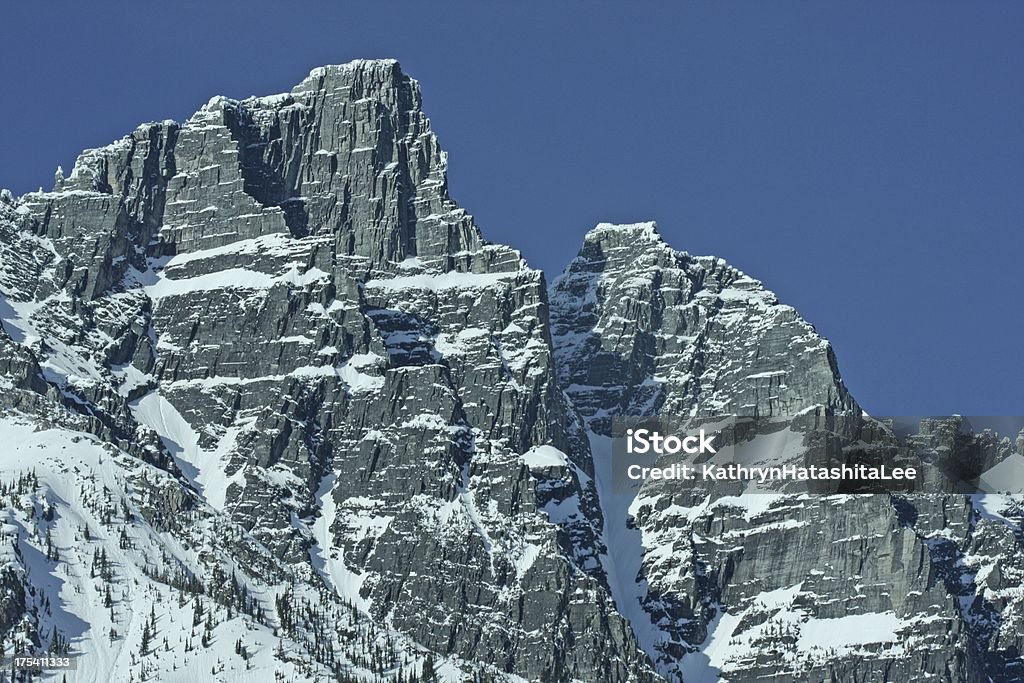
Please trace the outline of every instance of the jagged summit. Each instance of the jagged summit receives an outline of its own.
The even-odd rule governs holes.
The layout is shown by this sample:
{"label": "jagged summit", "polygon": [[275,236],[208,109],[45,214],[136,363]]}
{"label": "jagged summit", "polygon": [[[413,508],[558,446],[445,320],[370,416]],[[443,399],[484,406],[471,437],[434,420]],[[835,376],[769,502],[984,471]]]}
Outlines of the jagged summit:
{"label": "jagged summit", "polygon": [[407,78],[402,72],[399,61],[394,58],[387,58],[365,59],[360,58],[343,63],[322,65],[312,68],[304,81],[313,78],[319,78],[332,73],[362,72],[377,71],[389,73]]}
{"label": "jagged summit", "polygon": [[[357,60],[347,64],[317,68],[290,93],[236,100],[216,95],[185,122],[149,123],[108,146],[82,152],[67,180],[59,180],[53,191],[132,196],[145,176],[148,191],[174,196],[161,205],[163,225],[156,225],[162,242],[180,252],[219,246],[235,231],[225,229],[215,220],[207,232],[193,218],[195,210],[214,212],[214,218],[232,220],[235,206],[250,220],[249,237],[288,232],[296,237],[334,235],[333,249],[339,256],[365,259],[367,269],[393,270],[394,265],[414,257],[438,272],[499,267],[518,270],[526,267],[516,253],[495,247],[488,249],[471,217],[448,197],[446,158],[423,113],[418,84],[402,72],[396,60]],[[232,207],[218,205],[218,197],[228,197]],[[25,201],[46,198],[30,194]],[[223,190],[234,186],[237,196]]]}
{"label": "jagged summit", "polygon": [[599,421],[595,428],[604,431],[611,416],[665,413],[681,416],[731,413],[761,415],[793,414],[816,404],[831,412],[857,410],[840,377],[830,345],[790,307],[782,304],[759,282],[715,257],[694,257],[671,248],[658,233],[654,222],[625,225],[601,224],[586,234],[580,253],[551,285],[550,297],[559,378],[582,413]]}
{"label": "jagged summit", "polygon": [[634,223],[599,223],[586,232],[583,243],[595,242],[599,243],[605,240],[615,241],[620,240],[625,236],[642,243],[649,243],[668,247],[668,244],[657,229],[657,223],[651,220]]}
{"label": "jagged summit", "polygon": [[[421,110],[422,100],[418,82],[404,73],[398,61],[393,59],[355,60],[346,64],[322,66],[312,69],[308,76],[291,90],[290,95],[302,101],[312,93],[324,93],[326,101],[333,95],[343,94],[347,98],[356,102],[369,98],[375,99],[402,112],[410,113]],[[256,99],[272,103],[282,95]]]}
{"label": "jagged summit", "polygon": [[624,224],[602,222],[597,224],[594,228],[587,232],[585,239],[599,239],[604,233],[628,233],[634,236],[643,237],[653,241],[663,241],[663,239],[658,231],[656,221],[644,221],[635,223],[622,223]]}
{"label": "jagged summit", "polygon": [[394,58],[383,58],[369,59],[359,58],[344,63],[324,65],[312,68],[308,77],[318,77],[330,72],[342,72],[362,70],[385,69],[391,69],[400,68],[399,61]]}

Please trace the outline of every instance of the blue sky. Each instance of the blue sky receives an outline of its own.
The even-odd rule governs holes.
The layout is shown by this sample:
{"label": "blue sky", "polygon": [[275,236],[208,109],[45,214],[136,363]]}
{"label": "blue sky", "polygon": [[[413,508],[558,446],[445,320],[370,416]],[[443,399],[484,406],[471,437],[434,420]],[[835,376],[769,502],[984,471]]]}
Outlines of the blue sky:
{"label": "blue sky", "polygon": [[846,382],[867,410],[877,414],[1019,414],[1024,412],[1024,40],[1024,4],[1012,2],[691,3],[277,2],[16,3],[4,10],[0,47],[3,72],[0,141],[0,185],[20,193],[50,183],[57,163],[69,169],[78,151],[117,139],[143,121],[186,117],[214,93],[238,97],[286,91],[314,66],[362,57],[397,57],[423,87],[426,110],[449,156],[451,194],[473,214],[489,239],[514,245],[552,277],[574,256],[585,231],[600,221],[654,220],[675,248],[722,256],[775,290],[833,341]]}

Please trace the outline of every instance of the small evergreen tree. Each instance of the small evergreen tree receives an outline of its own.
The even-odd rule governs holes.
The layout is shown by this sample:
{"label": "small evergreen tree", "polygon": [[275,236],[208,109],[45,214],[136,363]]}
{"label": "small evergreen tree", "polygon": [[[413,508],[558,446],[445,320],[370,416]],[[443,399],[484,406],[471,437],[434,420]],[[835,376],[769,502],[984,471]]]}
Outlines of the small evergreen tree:
{"label": "small evergreen tree", "polygon": [[437,680],[437,676],[434,657],[432,653],[428,653],[426,657],[422,668],[421,679],[422,683],[435,683]]}

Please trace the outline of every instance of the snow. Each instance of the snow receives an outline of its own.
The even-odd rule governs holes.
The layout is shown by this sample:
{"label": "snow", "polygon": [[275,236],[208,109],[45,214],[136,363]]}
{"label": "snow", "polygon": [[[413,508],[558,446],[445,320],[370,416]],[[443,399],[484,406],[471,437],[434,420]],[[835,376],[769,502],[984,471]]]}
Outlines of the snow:
{"label": "snow", "polygon": [[235,447],[238,437],[252,421],[231,426],[213,451],[207,451],[200,448],[198,434],[171,403],[157,391],[153,391],[129,404],[129,408],[138,422],[155,430],[181,470],[209,505],[221,511],[225,505],[227,491],[230,485],[244,482],[240,471],[230,478],[226,471],[228,458]]}
{"label": "snow", "polygon": [[85,358],[73,348],[51,337],[47,341],[50,350],[48,355],[40,362],[40,366],[47,380],[64,387],[75,385],[89,385],[103,380],[102,374],[96,363],[90,359]]}
{"label": "snow", "polygon": [[718,296],[722,301],[740,303],[745,303],[754,306],[764,306],[775,303],[774,296],[766,290],[755,290],[741,289],[733,287],[727,287],[722,289]]}
{"label": "snow", "polygon": [[225,434],[218,443],[216,448],[208,456],[208,463],[204,464],[203,470],[197,479],[203,488],[208,503],[218,510],[224,510],[226,505],[226,493],[232,486],[245,487],[245,467],[239,467],[232,475],[228,476],[226,466],[227,460],[234,451],[237,445],[238,437],[249,427],[255,423],[256,417],[243,420],[228,428]]}
{"label": "snow", "polygon": [[595,479],[604,521],[602,540],[608,552],[601,557],[616,608],[631,625],[639,645],[655,662],[659,659],[658,645],[666,641],[667,635],[653,623],[650,615],[644,608],[642,602],[647,597],[647,583],[639,578],[645,550],[641,531],[628,525],[640,486],[639,482],[630,490],[622,491],[613,485],[612,460],[612,439],[587,430],[594,464]]}
{"label": "snow", "polygon": [[644,222],[618,224],[605,222],[599,223],[587,234],[588,239],[592,236],[596,237],[603,233],[612,232],[623,232],[627,231],[654,241],[662,241],[658,233],[656,222],[652,221],[646,221]]}
{"label": "snow", "polygon": [[325,365],[321,366],[304,366],[297,368],[286,374],[249,377],[219,376],[171,381],[163,386],[172,388],[186,386],[213,388],[224,386],[245,385],[266,382],[280,382],[295,378],[313,380],[327,378],[338,378],[344,383],[349,391],[354,394],[378,390],[384,386],[385,377],[368,374],[365,370],[378,367],[383,360],[375,354],[356,354],[338,366]]}
{"label": "snow", "polygon": [[310,72],[308,78],[319,78],[331,72],[345,72],[360,69],[371,68],[375,66],[379,66],[386,69],[395,67],[398,63],[396,59],[390,58],[382,59],[357,59],[342,64],[326,65],[314,68]]}
{"label": "snow", "polygon": [[418,257],[412,256],[406,258],[397,264],[398,269],[403,270],[415,270],[424,268],[426,263]]}
{"label": "snow", "polygon": [[0,320],[5,330],[15,342],[28,346],[35,346],[46,336],[45,350],[40,350],[40,367],[46,379],[64,389],[74,385],[87,386],[100,382],[104,379],[103,374],[95,361],[82,355],[78,350],[62,341],[54,335],[45,335],[33,324],[33,317],[52,303],[58,305],[67,299],[67,294],[60,292],[39,302],[34,301],[22,302],[11,300],[5,293],[0,293]]}
{"label": "snow", "polygon": [[441,291],[449,289],[474,289],[485,288],[508,282],[517,276],[518,272],[478,273],[469,273],[453,271],[439,274],[422,274],[394,277],[396,278],[369,280],[364,284],[364,288],[371,289],[380,289],[388,291],[399,291],[412,289],[432,291]]}
{"label": "snow", "polygon": [[119,378],[121,383],[117,388],[117,393],[123,397],[128,397],[133,390],[154,380],[152,376],[144,373],[132,365],[126,364],[124,365],[114,366],[111,368],[114,375]]}
{"label": "snow", "polygon": [[281,252],[292,240],[288,234],[282,233],[275,233],[254,238],[237,241],[223,246],[175,255],[166,263],[167,267],[179,266],[198,261],[230,255],[238,255],[276,253]]}
{"label": "snow", "polygon": [[584,518],[580,508],[580,501],[578,495],[574,494],[560,500],[553,500],[546,503],[542,509],[547,515],[550,522],[556,525],[562,525],[574,522]]}
{"label": "snow", "polygon": [[697,651],[684,655],[681,666],[684,680],[688,683],[715,683],[721,679],[720,674],[730,652],[730,637],[740,622],[740,615],[732,614],[719,610],[707,626],[707,636]]}
{"label": "snow", "polygon": [[791,586],[764,592],[757,595],[754,601],[760,608],[774,610],[790,607],[801,590],[802,586],[802,582]]}
{"label": "snow", "polygon": [[777,377],[785,375],[789,373],[785,370],[778,370],[774,371],[769,371],[752,374],[747,376],[746,379],[764,379]]}
{"label": "snow", "polygon": [[[899,633],[910,628],[919,621],[899,619],[893,612],[854,614],[836,618],[809,618],[805,608],[796,606],[802,583],[760,593],[745,603],[746,607],[741,609],[720,607],[708,626],[707,636],[696,651],[684,656],[681,667],[684,679],[696,683],[710,683],[728,679],[728,672],[732,664],[758,656],[764,646],[762,639],[767,633],[785,631],[795,636],[795,651],[782,651],[777,654],[790,665],[803,665],[809,662],[821,661],[864,649],[864,645],[889,646],[893,656],[901,656]],[[741,630],[739,625],[753,621],[753,625]]]}
{"label": "snow", "polygon": [[385,378],[381,376],[368,375],[364,370],[371,367],[376,367],[383,363],[383,359],[375,354],[370,353],[366,354],[356,354],[337,367],[337,374],[346,385],[351,393],[360,393],[377,391],[383,387]]}
{"label": "snow", "polygon": [[568,459],[565,453],[555,447],[548,445],[535,446],[520,456],[526,465],[531,468],[554,467],[564,467],[568,465]]}
{"label": "snow", "polygon": [[[140,670],[139,653],[143,627],[152,611],[156,616],[157,635],[151,653],[143,659],[152,680],[273,680],[275,670],[294,678],[298,666],[274,657],[279,640],[270,626],[259,626],[247,617],[226,618],[207,598],[202,601],[217,617],[211,645],[200,648],[193,624],[193,606],[200,598],[180,597],[171,587],[146,575],[156,566],[181,567],[190,572],[200,571],[197,551],[185,549],[177,539],[150,527],[134,502],[133,481],[141,476],[150,481],[170,481],[167,474],[100,442],[90,435],[61,429],[39,429],[29,418],[7,413],[0,416],[0,477],[5,483],[32,470],[39,479],[38,489],[24,496],[24,506],[0,508],[0,525],[9,533],[16,533],[17,552],[8,544],[0,549],[0,564],[13,568],[35,587],[32,599],[38,601],[45,594],[50,609],[39,610],[39,632],[46,644],[55,627],[67,638],[78,669],[66,679],[89,683],[126,682],[137,679]],[[94,573],[93,557],[102,548],[115,572],[108,581]],[[42,524],[59,552],[59,562],[44,556],[40,533]],[[229,654],[236,639],[242,639],[251,655],[248,661]],[[132,517],[104,523],[107,508],[130,510]],[[37,514],[48,505],[56,505],[56,513],[50,522]],[[263,589],[250,585],[250,594],[262,600]],[[108,585],[113,597],[112,605],[106,607],[104,593]],[[184,650],[186,640],[196,645],[190,652]],[[119,541],[119,529],[127,533],[126,542]],[[63,680],[60,674],[44,680]],[[81,537],[86,527],[90,536]]]}
{"label": "snow", "polygon": [[158,278],[155,284],[146,285],[142,288],[150,298],[157,299],[194,293],[228,288],[249,289],[255,290],[268,289],[275,283],[275,276],[241,268],[232,268],[190,278],[176,280],[163,277]]}
{"label": "snow", "polygon": [[816,648],[838,650],[836,651],[855,649],[867,643],[880,643],[895,642],[899,639],[897,633],[904,625],[894,612],[890,612],[847,615],[839,618],[823,619],[811,619],[803,624],[796,644],[799,651],[807,652]]}
{"label": "snow", "polygon": [[331,278],[330,274],[318,268],[314,267],[300,272],[298,265],[293,265],[291,269],[283,275],[279,277],[274,281],[291,284],[297,286],[307,286],[316,283],[328,280]]}
{"label": "snow", "polygon": [[517,577],[521,579],[525,576],[527,572],[534,564],[539,556],[541,551],[541,547],[534,544],[525,544],[522,553],[515,560],[514,564]]}
{"label": "snow", "polygon": [[490,339],[491,332],[484,328],[470,327],[459,330],[455,335],[440,333],[431,339],[434,349],[444,357],[447,357],[464,354],[471,349],[475,341],[482,339]]}
{"label": "snow", "polygon": [[750,521],[772,508],[776,502],[785,498],[784,494],[760,493],[750,493],[737,496],[723,496],[718,498],[712,503],[712,507],[725,507],[730,506],[739,508],[744,511],[743,515],[746,520]]}
{"label": "snow", "polygon": [[[210,566],[217,565],[237,576],[256,600],[273,616],[273,597],[286,588],[292,589],[337,615],[326,627],[350,634],[335,642],[340,663],[345,664],[364,630],[345,607],[325,599],[322,593],[285,580],[284,585],[271,587],[255,584],[219,547],[226,531],[232,545],[245,538],[221,516],[201,504],[190,512],[189,531],[183,534],[160,531],[149,525],[137,502],[162,496],[161,482],[174,488],[178,485],[170,475],[95,439],[91,435],[58,429],[39,429],[31,418],[0,414],[0,479],[6,484],[31,471],[38,477],[39,486],[14,506],[0,506],[0,528],[15,542],[0,545],[0,566],[10,567],[35,588],[29,598],[39,606],[44,594],[49,606],[37,611],[39,631],[45,648],[56,626],[69,643],[78,668],[72,679],[89,683],[130,683],[148,668],[147,680],[204,680],[215,681],[326,680],[331,678],[321,666],[305,664],[301,648],[287,635],[276,630],[274,620],[264,625],[235,611],[231,616],[207,594],[180,593],[150,573],[154,570],[181,568],[208,581]],[[420,662],[420,648],[401,635],[379,627],[366,646],[396,647],[400,661]],[[373,516],[370,501],[355,510],[363,516],[348,523],[355,533],[375,534],[387,527],[388,518]],[[339,594],[364,607],[357,593],[362,579],[335,562],[333,577],[340,587]],[[319,540],[325,541],[336,510],[328,502],[336,478],[326,478],[319,492],[325,519],[314,527]],[[168,413],[165,406],[144,405],[143,410],[157,410],[166,431],[184,440],[194,434],[178,416]],[[199,644],[199,629],[193,628],[194,607],[201,601],[214,623],[209,646]],[[157,634],[149,654],[139,659],[143,628],[153,610]],[[110,579],[96,575],[93,556],[102,547],[114,571]],[[458,659],[437,664],[447,681],[464,680]],[[53,561],[43,554],[43,535],[51,534],[60,561]],[[371,673],[359,665],[349,671],[358,680],[371,680]],[[249,654],[246,660],[232,652],[235,641],[241,639]],[[47,522],[41,512],[52,504],[57,513]],[[105,606],[105,586],[111,587],[113,606]],[[195,532],[201,528],[210,534],[197,544]],[[290,654],[285,660],[277,657],[279,647]],[[258,557],[252,558],[265,563],[271,556]]]}
{"label": "snow", "polygon": [[313,525],[312,530],[316,545],[310,548],[310,557],[314,568],[331,588],[341,597],[347,600],[364,612],[369,612],[370,602],[359,593],[367,576],[350,571],[343,559],[344,547],[336,543],[332,530],[337,520],[338,513],[334,493],[338,474],[333,472],[323,478],[315,498],[320,502],[320,513]]}
{"label": "snow", "polygon": [[354,496],[343,501],[344,514],[343,519],[346,530],[350,536],[356,539],[372,538],[377,540],[387,529],[394,518],[393,516],[375,514],[382,505],[380,501],[361,496]]}
{"label": "snow", "polygon": [[267,290],[277,284],[290,284],[296,286],[305,286],[330,278],[329,274],[317,268],[301,272],[297,264],[293,264],[288,271],[278,276],[237,267],[218,271],[189,278],[173,279],[166,277],[162,271],[156,272],[154,277],[148,274],[143,274],[142,290],[152,299],[158,299],[220,289]]}
{"label": "snow", "polygon": [[1019,531],[1019,525],[1014,521],[1008,518],[1003,514],[1014,500],[1009,497],[997,494],[970,494],[969,499],[976,513],[982,518],[987,520],[1001,523]]}
{"label": "snow", "polygon": [[20,302],[9,299],[6,293],[0,290],[0,320],[6,332],[17,343],[24,345],[30,344],[40,338],[31,322],[32,315],[44,304],[39,302]]}
{"label": "snow", "polygon": [[[78,501],[77,478],[66,476],[69,469],[95,468],[103,459],[105,451],[95,440],[58,430],[37,430],[28,422],[6,415],[0,417],[0,430],[5,448],[0,451],[0,471],[5,481],[31,467],[44,483],[50,494],[70,503]],[[54,615],[55,626],[71,638],[74,650],[89,654],[79,658],[79,669],[76,675],[84,680],[102,680],[102,672],[111,670],[120,656],[120,645],[106,641],[102,635],[104,628],[109,629],[110,620],[105,611],[90,603],[95,601],[96,588],[82,576],[61,575],[59,567],[48,566],[38,552],[26,552],[24,545],[20,555],[28,561],[26,569],[35,579],[47,585],[50,595],[59,597],[59,608]],[[55,543],[69,562],[76,542],[67,527],[92,522],[84,509],[73,512],[70,508],[61,510],[61,518],[56,526]],[[29,534],[20,521],[1,511],[0,518],[17,529],[19,538],[27,538]],[[106,483],[112,484],[111,479],[105,478]]]}
{"label": "snow", "polygon": [[486,551],[490,557],[492,574],[494,570],[493,557],[494,543],[481,519],[476,503],[472,477],[469,470],[470,466],[468,462],[463,466],[461,484],[457,499],[461,504],[464,513],[470,522],[472,527],[483,543]]}
{"label": "snow", "polygon": [[420,413],[407,420],[400,425],[400,428],[405,429],[440,430],[449,429],[451,426],[446,419],[435,413]]}

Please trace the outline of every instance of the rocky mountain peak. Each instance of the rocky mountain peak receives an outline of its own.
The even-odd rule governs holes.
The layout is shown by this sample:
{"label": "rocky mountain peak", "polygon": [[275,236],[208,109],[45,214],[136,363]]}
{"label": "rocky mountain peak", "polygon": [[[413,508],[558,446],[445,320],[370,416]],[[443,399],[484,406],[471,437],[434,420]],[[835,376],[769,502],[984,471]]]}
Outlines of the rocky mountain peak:
{"label": "rocky mountain peak", "polygon": [[[422,110],[418,85],[391,59],[317,68],[289,93],[238,100],[216,96],[185,122],[148,123],[108,146],[81,153],[70,176],[57,175],[53,191],[0,196],[0,518],[5,540],[0,554],[0,639],[20,649],[80,654],[82,680],[210,678],[408,680],[437,665],[444,680],[629,682],[703,680],[906,678],[926,670],[948,680],[994,680],[1021,651],[1019,520],[1019,513],[958,498],[731,496],[710,502],[654,481],[623,490],[612,485],[610,422],[616,415],[753,415],[777,420],[808,408],[861,414],[843,384],[829,342],[760,283],[718,258],[693,256],[666,245],[653,223],[599,225],[587,234],[578,255],[551,287],[509,247],[485,243],[471,216],[448,197],[446,158]],[[169,645],[149,648],[154,628]]]}
{"label": "rocky mountain peak", "polygon": [[678,253],[669,246],[658,231],[656,223],[652,221],[626,224],[600,223],[586,233],[578,256],[568,267],[566,273],[576,270],[584,269],[604,271],[629,262],[648,263],[669,262],[684,254]]}
{"label": "rocky mountain peak", "polygon": [[586,233],[583,241],[588,242],[595,241],[599,242],[604,238],[611,236],[627,236],[645,241],[664,243],[663,239],[658,231],[656,221],[644,221],[635,223],[600,223]]}
{"label": "rocky mountain peak", "polygon": [[672,249],[662,240],[653,222],[627,225],[600,224],[588,233],[579,254],[552,284],[550,295],[559,380],[584,415],[598,418],[600,431],[612,414],[641,415],[668,413],[680,416],[731,412],[763,416],[794,413],[817,404],[830,410],[851,410],[856,406],[844,387],[829,343],[758,281],[715,257],[696,257]]}
{"label": "rocky mountain peak", "polygon": [[[386,99],[388,93],[399,93],[403,99],[394,101],[404,101],[409,104],[408,109],[420,109],[420,93],[418,83],[403,72],[398,61],[394,59],[358,59],[347,63],[317,67],[311,70],[308,76],[291,90],[292,96],[313,91],[329,92],[339,90],[346,90],[353,100],[370,97]],[[275,96],[271,96],[259,99],[271,99]]]}
{"label": "rocky mountain peak", "polygon": [[[245,233],[250,237],[281,233],[299,237],[331,235],[331,250],[341,258],[353,258],[368,270],[393,270],[395,265],[415,256],[435,270],[486,268],[501,262],[516,269],[524,266],[510,251],[486,254],[487,264],[475,265],[468,255],[479,252],[484,243],[470,216],[447,196],[447,161],[422,110],[418,84],[402,72],[396,60],[358,60],[347,64],[317,68],[289,93],[238,100],[215,96],[183,124],[167,121],[145,125],[110,146],[83,152],[69,177],[54,190],[120,195],[150,214],[137,217],[177,253],[226,244],[222,236],[237,233],[216,226],[240,216],[248,218]],[[198,211],[210,212],[213,221],[195,221]],[[212,230],[197,229],[200,223],[208,223]]]}

